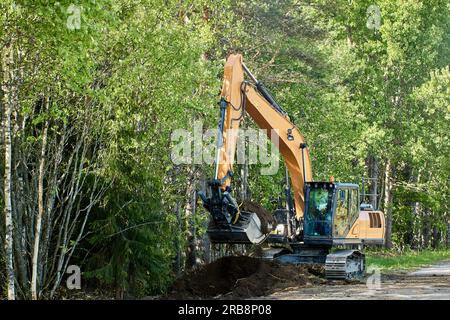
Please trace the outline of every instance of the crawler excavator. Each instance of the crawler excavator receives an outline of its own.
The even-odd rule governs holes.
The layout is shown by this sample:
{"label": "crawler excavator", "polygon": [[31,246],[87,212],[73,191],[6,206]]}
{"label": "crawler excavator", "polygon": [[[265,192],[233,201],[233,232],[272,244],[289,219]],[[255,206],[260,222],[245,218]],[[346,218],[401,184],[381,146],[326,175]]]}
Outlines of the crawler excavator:
{"label": "crawler excavator", "polygon": [[[332,279],[348,279],[364,275],[365,267],[365,256],[360,250],[364,245],[379,245],[384,243],[385,218],[382,212],[375,210],[369,205],[361,204],[358,184],[329,181],[314,181],[308,146],[298,128],[261,82],[256,79],[243,62],[241,54],[233,54],[226,60],[220,103],[220,115],[215,164],[215,176],[209,183],[209,194],[198,192],[204,207],[212,216],[207,232],[212,243],[247,244],[270,244],[270,258],[285,263],[301,264],[310,263],[324,264],[326,277]],[[239,127],[242,120],[246,115],[250,116],[259,128],[265,129],[270,139],[273,134],[278,135],[279,150],[284,160],[287,171],[286,178],[286,209],[277,209],[273,214],[276,223],[271,225],[261,225],[267,222],[260,218],[257,213],[241,210],[232,195],[231,180]]]}

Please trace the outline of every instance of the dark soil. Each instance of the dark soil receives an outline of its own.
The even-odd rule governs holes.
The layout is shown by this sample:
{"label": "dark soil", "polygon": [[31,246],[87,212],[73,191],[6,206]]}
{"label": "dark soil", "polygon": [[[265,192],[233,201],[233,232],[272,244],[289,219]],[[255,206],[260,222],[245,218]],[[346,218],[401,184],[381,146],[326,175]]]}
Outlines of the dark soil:
{"label": "dark soil", "polygon": [[272,228],[274,228],[276,223],[274,218],[272,214],[259,204],[258,203],[247,200],[245,200],[240,207],[240,210],[243,211],[256,213],[261,222],[261,231],[265,234],[271,231],[268,226],[270,223],[272,226]]}
{"label": "dark soil", "polygon": [[168,294],[165,298],[170,299],[186,299],[219,298],[239,299],[262,296],[291,287],[300,287],[323,283],[326,281],[312,273],[319,274],[320,267],[316,266],[306,266],[284,265],[278,263],[270,260],[265,260],[244,256],[238,257],[226,257],[219,259],[212,263],[201,267],[187,274],[176,280]]}

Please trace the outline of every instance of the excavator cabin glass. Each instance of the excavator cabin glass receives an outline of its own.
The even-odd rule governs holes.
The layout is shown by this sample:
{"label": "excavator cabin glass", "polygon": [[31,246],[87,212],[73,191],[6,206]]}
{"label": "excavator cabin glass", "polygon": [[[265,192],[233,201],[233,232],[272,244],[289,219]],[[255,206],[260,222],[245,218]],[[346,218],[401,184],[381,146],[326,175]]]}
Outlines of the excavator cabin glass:
{"label": "excavator cabin glass", "polygon": [[332,210],[333,208],[332,203],[333,193],[329,189],[324,187],[318,188],[310,188],[307,193],[307,207],[305,211],[309,214],[305,216],[305,234],[310,236],[317,237],[329,237],[331,230]]}
{"label": "excavator cabin glass", "polygon": [[332,245],[334,239],[345,238],[353,224],[359,216],[358,185],[354,184],[344,183],[316,182],[311,182],[306,184],[305,191],[304,233],[304,242],[311,244]]}

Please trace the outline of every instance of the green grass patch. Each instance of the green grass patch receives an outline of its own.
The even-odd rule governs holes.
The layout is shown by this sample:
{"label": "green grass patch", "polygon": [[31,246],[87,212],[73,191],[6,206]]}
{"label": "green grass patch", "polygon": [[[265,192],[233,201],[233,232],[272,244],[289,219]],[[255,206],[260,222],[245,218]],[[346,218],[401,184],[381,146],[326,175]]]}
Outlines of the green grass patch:
{"label": "green grass patch", "polygon": [[397,252],[384,250],[380,251],[366,251],[366,266],[374,265],[384,270],[406,270],[429,265],[442,260],[450,260],[450,248],[445,249],[435,250],[428,249],[419,251],[409,250],[401,253]]}

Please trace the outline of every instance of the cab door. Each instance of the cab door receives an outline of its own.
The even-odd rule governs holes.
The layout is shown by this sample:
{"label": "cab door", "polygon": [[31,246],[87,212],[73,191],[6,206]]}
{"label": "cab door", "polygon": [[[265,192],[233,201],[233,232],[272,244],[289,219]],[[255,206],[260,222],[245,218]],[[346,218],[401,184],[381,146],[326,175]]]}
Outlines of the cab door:
{"label": "cab door", "polygon": [[306,186],[305,199],[304,233],[304,237],[305,243],[314,244],[332,244],[332,225],[334,189],[334,185],[321,182],[315,182],[312,184]]}
{"label": "cab door", "polygon": [[[337,187],[335,194],[335,204],[333,224],[333,238],[346,238],[349,234],[352,227],[358,218],[359,214],[359,210],[358,189],[349,187]],[[358,235],[356,234],[351,237],[358,237]]]}

